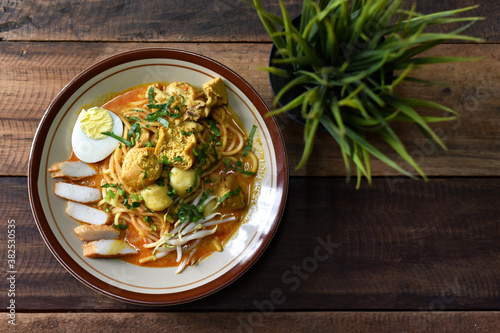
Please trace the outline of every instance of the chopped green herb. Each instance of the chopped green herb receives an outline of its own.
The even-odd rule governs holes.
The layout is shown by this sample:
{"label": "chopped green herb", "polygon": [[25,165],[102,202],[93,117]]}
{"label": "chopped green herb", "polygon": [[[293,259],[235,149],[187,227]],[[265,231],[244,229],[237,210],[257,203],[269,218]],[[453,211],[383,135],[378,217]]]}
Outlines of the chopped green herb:
{"label": "chopped green herb", "polygon": [[168,160],[167,156],[163,155],[162,158],[161,162],[166,165],[172,165],[172,162]]}
{"label": "chopped green herb", "polygon": [[128,209],[132,209],[139,207],[143,198],[140,196],[135,195],[137,194],[131,194],[131,199],[134,200],[140,200],[138,201],[132,202],[132,204],[131,205],[129,199],[125,190],[120,187],[121,183],[120,185],[107,183],[100,186],[103,188],[113,188],[117,189],[118,196],[119,195],[123,197],[123,203]]}
{"label": "chopped green herb", "polygon": [[163,116],[162,115],[161,111],[156,111],[158,112],[154,112],[147,115],[145,119],[146,121],[151,122],[155,121],[159,118]]}
{"label": "chopped green herb", "polygon": [[174,161],[182,162],[183,161],[182,157],[176,156],[172,159],[174,159]]}
{"label": "chopped green herb", "polygon": [[221,197],[219,201],[220,203],[224,202],[227,198],[231,196],[238,195],[241,191],[241,186],[238,186],[237,190],[233,191],[230,191],[225,194]]}
{"label": "chopped green herb", "polygon": [[135,123],[136,122],[140,122],[141,120],[141,119],[137,117],[127,116],[126,118],[130,123],[131,124]]}
{"label": "chopped green herb", "polygon": [[146,105],[146,107],[152,110],[155,109],[165,109],[165,108],[167,104],[150,104]]}
{"label": "chopped green herb", "polygon": [[248,171],[235,167],[233,167],[234,170],[241,173],[245,175],[251,176],[255,176],[257,174],[254,172]]}
{"label": "chopped green herb", "polygon": [[182,205],[181,205],[177,213],[178,217],[182,224],[183,223],[188,222],[188,221],[196,223],[201,219],[205,218],[204,217],[203,213],[198,210],[199,206],[197,206],[190,204],[184,204]]}
{"label": "chopped green herb", "polygon": [[170,111],[167,115],[172,118],[175,119],[181,116],[182,114],[181,112],[177,113],[170,113]]}
{"label": "chopped green herb", "polygon": [[116,188],[118,189],[118,194],[124,196],[126,196],[126,194],[125,190],[120,187]]}
{"label": "chopped green herb", "polygon": [[196,175],[194,180],[193,187],[196,188],[198,184],[198,178],[200,177],[198,177],[201,172],[201,170],[199,169],[197,169],[196,172],[197,175]]}
{"label": "chopped green herb", "polygon": [[207,199],[210,194],[210,190],[206,190],[203,195],[197,208],[197,209],[199,212],[203,212],[204,210],[204,203]]}
{"label": "chopped green herb", "polygon": [[192,135],[194,133],[192,132],[194,131],[188,132],[181,130],[181,134],[185,135],[186,136]]}
{"label": "chopped green herb", "polygon": [[196,158],[200,163],[202,166],[206,161],[209,147],[210,147],[208,143],[203,143],[201,146],[200,150],[195,154]]}
{"label": "chopped green herb", "polygon": [[148,114],[146,118],[146,121],[151,122],[156,121],[166,115],[171,117],[174,118],[178,117],[179,115],[172,117],[170,112],[168,111],[168,107],[174,98],[171,96],[168,102],[164,104],[150,104],[146,106],[150,109],[158,109],[158,111]]}
{"label": "chopped green herb", "polygon": [[119,186],[120,185],[114,184],[106,183],[100,186],[102,188],[118,188]]}
{"label": "chopped green herb", "polygon": [[214,152],[215,162],[217,162],[219,160],[217,152],[215,146],[212,146]]}
{"label": "chopped green herb", "polygon": [[181,107],[184,106],[184,105],[186,101],[187,100],[183,97],[185,96],[179,95],[182,99]]}
{"label": "chopped green herb", "polygon": [[[231,169],[246,175],[253,176],[257,174],[255,172],[247,171],[241,168],[241,167],[241,163],[242,162],[236,161],[234,165],[233,165],[229,159],[226,158],[222,161],[225,163],[226,167],[227,168]],[[238,164],[240,165],[240,167],[238,167]]]}
{"label": "chopped green herb", "polygon": [[141,128],[142,128],[139,123],[134,123],[131,127],[128,133],[128,137],[129,137],[132,144],[132,145],[139,140],[141,133]]}
{"label": "chopped green herb", "polygon": [[140,172],[143,173],[143,177],[142,178],[141,183],[143,187],[143,188],[147,188],[144,184],[144,179],[145,181],[147,177],[147,173],[146,170],[144,170]]}
{"label": "chopped green herb", "polygon": [[107,195],[110,199],[114,199],[116,194],[114,191],[110,190],[107,191]]}
{"label": "chopped green herb", "polygon": [[173,100],[173,96],[171,96],[168,102],[163,104],[154,104],[154,100],[152,103],[150,100],[150,104],[149,104],[146,106],[150,109],[156,109],[165,110],[169,107]]}
{"label": "chopped green herb", "polygon": [[126,230],[128,227],[128,225],[126,224],[114,224],[113,227],[117,229]]}
{"label": "chopped green herb", "polygon": [[166,128],[168,129],[170,124],[169,123],[167,120],[161,117],[160,117],[156,120]]}
{"label": "chopped green herb", "polygon": [[173,201],[174,199],[175,201],[175,197],[177,193],[175,189],[172,188],[172,186],[169,186],[169,192],[168,190],[167,195],[169,195]]}
{"label": "chopped green herb", "polygon": [[153,143],[149,142],[148,141],[145,145],[145,147],[154,147]]}
{"label": "chopped green herb", "polygon": [[153,96],[154,88],[152,85],[148,90],[148,94],[149,104],[154,104],[154,100]]}
{"label": "chopped green herb", "polygon": [[142,201],[143,199],[144,198],[140,195],[134,194],[136,193],[131,193],[130,196],[131,199],[135,201]]}
{"label": "chopped green herb", "polygon": [[209,119],[206,120],[210,126],[211,129],[214,134],[218,137],[220,137],[220,135],[221,135],[219,130],[213,120]]}
{"label": "chopped green herb", "polygon": [[132,143],[129,141],[123,138],[118,136],[112,132],[108,131],[109,132],[101,132],[101,134],[109,136],[121,142],[127,146],[128,148],[132,147]]}
{"label": "chopped green herb", "polygon": [[244,148],[241,150],[245,153],[242,154],[246,157],[251,150],[253,145],[253,138],[256,131],[257,127],[256,125],[253,125],[251,132],[250,132],[248,141]]}

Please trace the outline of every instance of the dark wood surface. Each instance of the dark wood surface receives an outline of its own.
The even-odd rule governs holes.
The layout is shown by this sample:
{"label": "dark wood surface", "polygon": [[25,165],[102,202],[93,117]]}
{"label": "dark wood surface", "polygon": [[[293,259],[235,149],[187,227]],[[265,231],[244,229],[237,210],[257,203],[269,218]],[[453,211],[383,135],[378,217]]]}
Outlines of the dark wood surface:
{"label": "dark wood surface", "polygon": [[[301,127],[285,116],[278,118],[288,149],[291,174],[287,208],[277,233],[266,252],[249,271],[231,285],[213,295],[197,301],[172,307],[144,307],[122,303],[103,296],[81,284],[60,265],[43,242],[30,211],[27,190],[27,163],[31,141],[45,109],[61,88],[82,70],[99,60],[121,51],[145,47],[172,47],[198,52],[223,63],[245,78],[270,104],[273,97],[266,74],[256,68],[266,64],[271,44],[255,13],[241,1],[126,1],[0,1],[0,188],[1,226],[0,249],[3,271],[7,271],[7,220],[16,220],[16,312],[18,329],[59,330],[138,328],[158,329],[170,325],[177,331],[217,330],[222,331],[345,331],[373,332],[394,331],[496,331],[500,323],[500,233],[499,225],[500,171],[500,87],[499,2],[492,0],[418,1],[417,9],[425,13],[479,4],[473,14],[487,18],[472,27],[467,33],[487,40],[482,44],[446,44],[434,50],[433,54],[483,56],[483,60],[472,63],[437,66],[419,73],[420,77],[449,83],[448,88],[406,85],[400,91],[410,96],[424,95],[456,109],[463,116],[455,122],[433,126],[450,149],[446,152],[432,152],[414,129],[402,126],[398,128],[408,146],[430,178],[429,182],[416,181],[401,177],[380,163],[373,163],[375,178],[371,187],[365,184],[357,191],[352,184],[345,184],[343,165],[333,140],[321,133],[316,140],[314,155],[305,169],[294,171],[302,150]],[[0,330],[7,326],[8,280],[1,278],[3,317]],[[333,253],[320,259],[314,255],[320,240],[330,241]],[[292,14],[298,14],[302,0],[286,1]],[[264,1],[274,11],[278,10],[277,1]],[[284,295],[278,300],[273,296],[277,291]]]}

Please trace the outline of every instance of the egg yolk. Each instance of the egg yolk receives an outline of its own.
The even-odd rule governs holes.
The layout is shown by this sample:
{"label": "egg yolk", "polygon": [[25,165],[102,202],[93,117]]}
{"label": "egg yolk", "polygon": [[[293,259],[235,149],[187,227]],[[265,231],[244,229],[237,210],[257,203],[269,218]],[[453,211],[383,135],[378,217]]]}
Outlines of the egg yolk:
{"label": "egg yolk", "polygon": [[113,127],[113,120],[108,110],[101,108],[92,108],[86,111],[84,109],[80,118],[80,126],[85,135],[92,139],[96,140],[100,140],[106,138],[106,135],[100,133],[105,132],[112,131]]}

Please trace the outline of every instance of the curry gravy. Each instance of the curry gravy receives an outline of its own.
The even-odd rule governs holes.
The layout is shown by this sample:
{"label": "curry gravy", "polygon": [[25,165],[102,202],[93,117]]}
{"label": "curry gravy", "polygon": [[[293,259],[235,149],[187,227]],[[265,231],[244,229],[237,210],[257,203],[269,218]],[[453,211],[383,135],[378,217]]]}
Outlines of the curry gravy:
{"label": "curry gravy", "polygon": [[[224,223],[217,225],[217,230],[214,234],[204,237],[200,242],[189,264],[194,264],[207,257],[215,251],[220,249],[213,243],[217,243],[223,248],[239,228],[248,210],[254,187],[255,177],[242,174],[233,170],[228,170],[223,162],[219,164],[216,169],[209,175],[201,180],[205,191],[209,189],[211,190],[217,187],[219,181],[223,175],[233,175],[241,189],[245,199],[245,205],[243,209],[230,211],[226,210],[220,205],[219,211],[224,215],[229,214],[236,216],[235,221]],[[133,264],[150,267],[161,267],[178,266],[176,251],[172,251],[165,256],[145,263],[140,263],[140,260],[153,255],[153,248],[144,248],[145,241],[134,227],[130,226],[125,230],[120,231],[123,237],[133,246],[139,250],[138,254],[134,254],[125,256],[120,259]],[[149,84],[144,84],[130,89],[123,93],[118,95],[102,105],[102,107],[119,115],[123,110],[130,109],[133,103],[143,100],[148,88]],[[100,188],[103,182],[102,172],[100,172],[104,162],[90,164],[98,173],[97,175],[74,183]],[[230,107],[226,106],[226,122],[230,124],[233,128],[237,128],[243,136],[247,135],[238,116]],[[232,156],[244,160],[243,153],[240,152]],[[74,161],[79,159],[73,154],[70,159]],[[194,240],[183,246],[187,248]],[[173,224],[170,224],[170,231],[174,228]],[[228,132],[228,141],[232,134]],[[164,84],[168,83],[160,83],[160,87]],[[168,210],[160,213],[165,214]]]}

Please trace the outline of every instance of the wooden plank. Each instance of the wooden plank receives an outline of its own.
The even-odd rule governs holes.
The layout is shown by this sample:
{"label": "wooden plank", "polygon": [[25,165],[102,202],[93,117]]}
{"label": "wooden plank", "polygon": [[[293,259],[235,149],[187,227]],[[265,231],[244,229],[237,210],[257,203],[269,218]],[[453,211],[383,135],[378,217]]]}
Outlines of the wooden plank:
{"label": "wooden plank", "polygon": [[[257,13],[244,1],[207,1],[202,8],[195,6],[188,0],[179,0],[174,3],[157,0],[144,2],[115,3],[101,0],[83,1],[60,0],[54,1],[43,0],[28,2],[17,0],[4,2],[0,10],[0,39],[11,41],[30,41],[35,40],[58,41],[97,41],[172,42],[196,41],[211,42],[243,41],[260,42],[270,40],[260,22]],[[428,0],[420,0],[417,7],[418,12],[427,13],[453,9],[480,4],[479,8],[473,11],[470,15],[486,17],[485,21],[478,22],[466,33],[494,42],[499,42],[497,13],[500,9],[498,2],[494,0],[459,0],[452,2],[439,2]],[[300,13],[302,0],[290,0],[285,2],[292,18]],[[278,1],[262,1],[267,9],[279,14]],[[451,31],[454,27],[440,27],[438,31]],[[408,1],[407,8],[414,3]]]}
{"label": "wooden plank", "polygon": [[[484,20],[476,22],[474,25],[464,32],[465,34],[481,38],[488,42],[496,42],[500,41],[498,31],[498,25],[499,23],[495,13],[500,12],[500,2],[493,0],[481,0],[477,1],[473,0],[460,0],[451,2],[441,1],[424,0],[416,2],[406,1],[407,8],[416,3],[416,11],[425,14],[429,14],[440,11],[445,11],[474,6],[478,6],[479,7],[471,11],[467,12],[462,16],[473,16],[485,18]],[[459,27],[459,25],[443,26],[433,31],[448,32]]]}
{"label": "wooden plank", "polygon": [[[406,85],[400,89],[400,93],[410,96],[424,96],[452,107],[463,115],[455,122],[435,124],[433,127],[449,148],[449,152],[437,152],[432,149],[417,129],[406,126],[398,126],[398,132],[402,134],[408,149],[429,176],[496,176],[500,167],[500,118],[496,116],[500,98],[496,93],[500,79],[500,64],[495,60],[500,45],[444,45],[430,54],[451,54],[465,56],[484,56],[484,61],[439,66],[417,73],[419,77],[449,83],[448,87],[437,87]],[[0,147],[0,175],[26,176],[30,145],[39,121],[50,102],[65,85],[82,70],[99,60],[122,51],[144,47],[144,44],[100,43],[40,43],[2,42],[0,53],[0,64],[2,71],[0,78],[0,97],[2,104],[0,111],[0,132],[3,143]],[[171,44],[146,44],[152,47],[169,47],[180,48],[200,53],[219,61],[228,66],[243,77],[271,104],[273,97],[266,73],[256,69],[266,64],[270,44],[239,44],[237,48],[231,43],[204,44],[184,43]],[[319,133],[315,143],[315,149],[307,166],[298,171],[293,170],[300,159],[303,146],[301,126],[284,115],[277,118],[286,142],[292,175],[321,176],[345,176],[344,165],[336,144],[327,133]],[[372,174],[385,176],[398,175],[395,171],[374,160]],[[381,149],[394,159],[398,156],[388,149]],[[380,140],[375,139],[375,144],[381,144]]]}
{"label": "wooden plank", "polygon": [[249,312],[202,313],[190,312],[160,313],[129,313],[20,313],[16,314],[16,328],[23,331],[54,332],[80,331],[83,326],[86,331],[103,331],[136,330],[142,331],[146,326],[150,331],[203,332],[208,330],[220,332],[257,332],[261,331],[272,332],[376,332],[438,332],[445,333],[468,332],[487,332],[494,331],[500,326],[500,317],[498,312],[479,312],[470,312],[288,312],[277,312],[271,313]]}
{"label": "wooden plank", "polygon": [[[173,310],[255,310],[266,305],[280,311],[289,310],[476,310],[497,308],[500,286],[500,235],[498,231],[498,208],[497,199],[500,195],[500,178],[435,178],[427,183],[392,177],[376,179],[373,187],[356,190],[339,178],[307,177],[293,177],[290,181],[290,188],[286,210],[278,231],[269,247],[255,265],[238,280],[212,296],[190,303],[169,308]],[[26,179],[22,177],[1,177],[0,187],[8,190],[0,192],[0,206],[4,207],[0,230],[7,230],[7,220],[16,219],[16,289],[16,302],[19,311],[78,311],[120,309],[144,309],[141,307],[118,302],[97,293],[77,281],[52,256],[39,234],[31,215],[27,199]],[[6,253],[6,237],[0,237],[0,249]],[[8,290],[8,281],[4,278],[0,283],[1,290]],[[275,294],[283,295],[276,299]]]}

